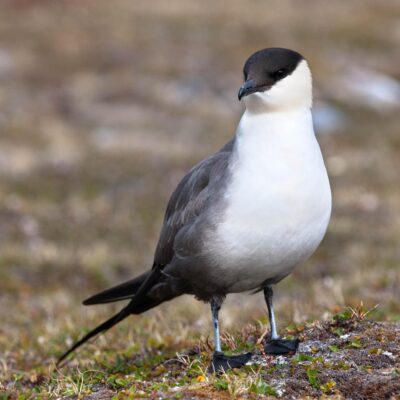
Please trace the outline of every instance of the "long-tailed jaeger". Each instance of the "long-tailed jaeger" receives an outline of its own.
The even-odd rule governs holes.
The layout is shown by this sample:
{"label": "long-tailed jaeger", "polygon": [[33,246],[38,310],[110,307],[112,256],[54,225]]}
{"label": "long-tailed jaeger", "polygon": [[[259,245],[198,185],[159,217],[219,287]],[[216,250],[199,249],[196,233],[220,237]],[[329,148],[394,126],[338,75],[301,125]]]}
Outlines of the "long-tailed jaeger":
{"label": "long-tailed jaeger", "polygon": [[238,98],[244,100],[246,108],[232,140],[217,152],[194,166],[180,182],[169,200],[152,267],[140,276],[88,298],[82,304],[89,305],[129,300],[122,310],[87,334],[60,357],[59,362],[93,336],[105,331],[132,314],[140,314],[162,303],[184,294],[191,294],[200,300],[210,303],[214,328],[215,350],[211,366],[214,370],[241,366],[250,359],[251,354],[228,356],[222,354],[219,331],[218,313],[227,294],[263,290],[268,309],[271,332],[270,340],[266,342],[266,353],[282,353],[296,351],[298,342],[280,339],[277,332],[272,302],[272,287],[292,272],[295,266],[307,259],[317,248],[326,232],[331,212],[331,190],[321,151],[314,133],[311,111],[312,101],[312,76],[306,60],[297,52],[281,48],[268,48],[252,54],[243,67],[244,83],[240,88]]}

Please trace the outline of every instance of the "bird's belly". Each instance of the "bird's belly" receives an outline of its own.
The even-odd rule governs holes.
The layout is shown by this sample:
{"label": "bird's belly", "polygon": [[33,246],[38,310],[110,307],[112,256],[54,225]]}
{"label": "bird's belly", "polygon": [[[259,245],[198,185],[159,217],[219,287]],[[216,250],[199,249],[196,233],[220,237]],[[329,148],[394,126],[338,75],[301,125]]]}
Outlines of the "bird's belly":
{"label": "bird's belly", "polygon": [[219,248],[217,265],[220,274],[226,277],[226,282],[230,292],[238,292],[255,289],[267,281],[276,282],[288,275],[294,267],[308,258],[315,250],[321,241],[326,230],[327,220],[322,223],[313,222],[290,225],[283,224],[279,227],[259,223],[254,227],[241,225],[230,224],[229,228],[230,232],[229,237],[219,238],[218,244]]}
{"label": "bird's belly", "polygon": [[292,172],[275,179],[273,175],[269,176],[262,175],[255,179],[246,179],[245,175],[237,178],[228,194],[226,212],[214,235],[212,246],[216,268],[214,272],[224,276],[230,293],[256,289],[266,281],[276,282],[288,275],[296,265],[308,258],[315,250],[321,241],[326,231],[330,216],[331,206],[331,199],[329,183],[323,164],[317,173],[311,173],[306,167],[303,171]]}

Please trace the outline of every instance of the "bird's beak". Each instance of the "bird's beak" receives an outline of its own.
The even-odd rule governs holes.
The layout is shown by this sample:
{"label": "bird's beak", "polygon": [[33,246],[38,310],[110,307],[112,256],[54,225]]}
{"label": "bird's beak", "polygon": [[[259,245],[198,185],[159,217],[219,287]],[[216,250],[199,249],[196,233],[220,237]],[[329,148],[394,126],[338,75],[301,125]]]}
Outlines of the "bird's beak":
{"label": "bird's beak", "polygon": [[240,88],[238,94],[238,98],[240,102],[241,98],[249,94],[253,93],[255,87],[254,84],[253,80],[247,80]]}

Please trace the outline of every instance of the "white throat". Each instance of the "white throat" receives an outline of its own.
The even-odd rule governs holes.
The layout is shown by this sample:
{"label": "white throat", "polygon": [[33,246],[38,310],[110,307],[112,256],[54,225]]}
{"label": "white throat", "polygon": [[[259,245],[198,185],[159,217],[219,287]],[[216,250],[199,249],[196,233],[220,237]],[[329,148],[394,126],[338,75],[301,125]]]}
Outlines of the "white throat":
{"label": "white throat", "polygon": [[251,113],[277,112],[287,111],[299,108],[311,108],[312,104],[312,78],[310,70],[306,61],[302,60],[291,74],[279,81],[271,88],[263,92],[257,92],[244,97],[246,108]]}

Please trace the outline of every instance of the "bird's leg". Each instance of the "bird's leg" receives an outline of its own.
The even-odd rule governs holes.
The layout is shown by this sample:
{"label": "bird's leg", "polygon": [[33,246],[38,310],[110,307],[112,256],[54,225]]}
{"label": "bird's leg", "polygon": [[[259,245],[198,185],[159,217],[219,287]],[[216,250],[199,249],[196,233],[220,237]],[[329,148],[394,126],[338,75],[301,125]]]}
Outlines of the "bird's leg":
{"label": "bird's leg", "polygon": [[267,305],[271,332],[271,340],[275,340],[279,339],[279,334],[278,336],[275,317],[273,306],[273,290],[271,286],[267,286],[264,290],[264,294]]}
{"label": "bird's leg", "polygon": [[264,289],[264,294],[267,305],[269,317],[271,334],[270,339],[265,344],[265,353],[270,354],[283,354],[294,353],[297,351],[299,343],[299,339],[282,339],[278,336],[275,317],[273,306],[273,290],[271,286],[266,286]]}
{"label": "bird's leg", "polygon": [[218,315],[224,298],[218,297],[213,297],[211,300],[211,308],[213,324],[214,336],[214,341],[215,345],[213,357],[211,364],[208,370],[210,372],[223,372],[233,368],[239,368],[248,362],[251,358],[252,354],[250,353],[229,356],[224,354],[221,349],[220,335],[219,324],[219,320]]}
{"label": "bird's leg", "polygon": [[221,305],[219,302],[218,302],[213,298],[211,302],[211,309],[213,322],[214,336],[214,345],[215,343],[214,351],[217,352],[221,352],[220,332],[219,327],[219,320],[218,316]]}

